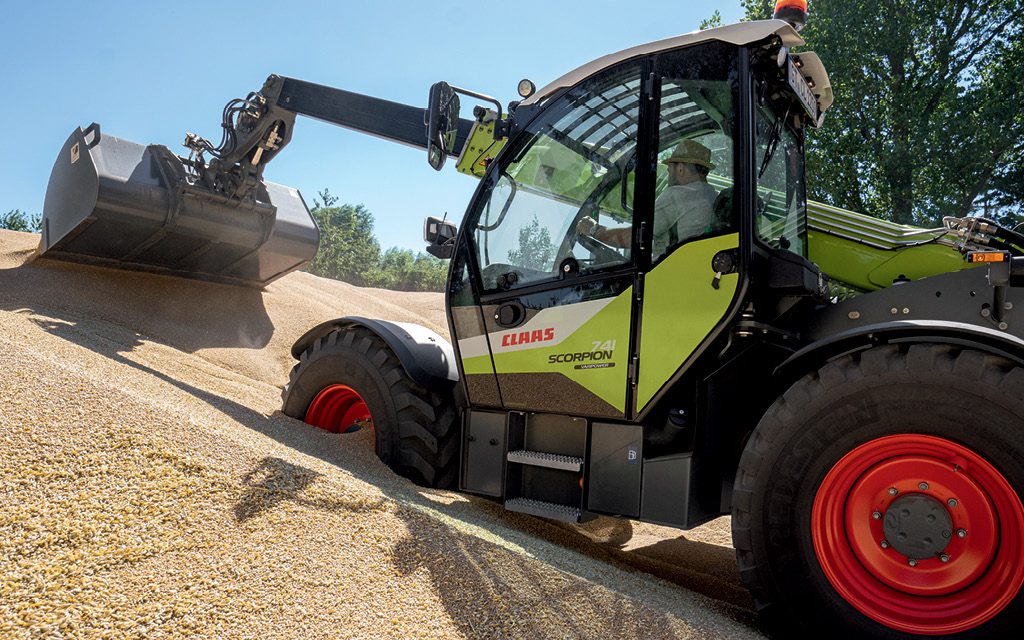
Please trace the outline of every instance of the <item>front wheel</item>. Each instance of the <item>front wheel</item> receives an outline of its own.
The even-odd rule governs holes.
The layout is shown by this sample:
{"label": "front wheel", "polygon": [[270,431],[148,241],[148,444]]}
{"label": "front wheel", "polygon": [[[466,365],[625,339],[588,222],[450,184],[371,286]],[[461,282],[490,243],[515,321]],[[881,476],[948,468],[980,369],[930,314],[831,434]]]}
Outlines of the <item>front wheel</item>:
{"label": "front wheel", "polygon": [[376,454],[383,462],[398,473],[424,485],[439,488],[451,488],[456,484],[458,464],[456,414],[451,399],[421,387],[409,377],[398,358],[386,343],[374,333],[362,327],[351,327],[336,330],[316,340],[301,356],[299,361],[293,368],[283,394],[283,413],[331,432],[344,432],[365,424],[373,429]]}
{"label": "front wheel", "polygon": [[769,410],[749,440],[740,463],[734,492],[733,533],[742,576],[770,623],[796,624],[852,637],[924,637],[942,635],[985,638],[1017,636],[1024,621],[1024,509],[1020,497],[1024,488],[1024,371],[1006,360],[978,352],[937,345],[892,345],[840,358],[796,383]]}

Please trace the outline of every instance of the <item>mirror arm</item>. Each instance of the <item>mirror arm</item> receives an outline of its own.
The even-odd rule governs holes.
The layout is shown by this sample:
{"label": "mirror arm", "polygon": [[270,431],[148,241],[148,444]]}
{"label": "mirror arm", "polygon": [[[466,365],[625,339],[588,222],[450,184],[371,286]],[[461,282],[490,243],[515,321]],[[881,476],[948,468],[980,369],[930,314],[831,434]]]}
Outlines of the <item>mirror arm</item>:
{"label": "mirror arm", "polygon": [[493,104],[496,106],[499,120],[503,118],[503,112],[501,104],[496,98],[487,95],[451,85],[450,88],[457,93],[476,98]]}
{"label": "mirror arm", "polygon": [[500,140],[508,136],[509,122],[505,117],[501,103],[495,98],[491,96],[455,86],[451,86],[452,90],[457,93],[491,103],[496,106],[497,118],[494,129],[494,140]]}

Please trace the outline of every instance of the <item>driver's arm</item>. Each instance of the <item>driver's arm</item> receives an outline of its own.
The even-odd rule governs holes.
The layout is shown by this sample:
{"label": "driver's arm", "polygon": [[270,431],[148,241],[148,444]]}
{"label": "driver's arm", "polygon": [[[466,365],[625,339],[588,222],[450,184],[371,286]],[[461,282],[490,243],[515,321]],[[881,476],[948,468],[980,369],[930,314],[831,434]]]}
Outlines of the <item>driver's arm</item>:
{"label": "driver's arm", "polygon": [[624,248],[629,248],[631,245],[631,227],[625,227],[607,228],[600,225],[591,217],[583,217],[577,225],[577,232],[583,235],[590,236],[613,247]]}
{"label": "driver's arm", "polygon": [[620,248],[629,248],[631,245],[631,227],[622,227],[610,228],[598,227],[593,235],[597,239],[609,245]]}

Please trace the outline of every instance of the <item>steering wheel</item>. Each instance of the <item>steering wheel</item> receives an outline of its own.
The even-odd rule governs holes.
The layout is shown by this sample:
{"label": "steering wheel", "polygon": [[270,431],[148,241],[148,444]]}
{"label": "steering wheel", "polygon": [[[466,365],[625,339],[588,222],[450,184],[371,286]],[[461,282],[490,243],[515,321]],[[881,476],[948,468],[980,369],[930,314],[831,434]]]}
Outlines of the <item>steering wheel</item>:
{"label": "steering wheel", "polygon": [[576,236],[576,242],[595,255],[595,264],[615,263],[623,261],[623,256],[613,247],[601,241],[594,237],[578,233]]}

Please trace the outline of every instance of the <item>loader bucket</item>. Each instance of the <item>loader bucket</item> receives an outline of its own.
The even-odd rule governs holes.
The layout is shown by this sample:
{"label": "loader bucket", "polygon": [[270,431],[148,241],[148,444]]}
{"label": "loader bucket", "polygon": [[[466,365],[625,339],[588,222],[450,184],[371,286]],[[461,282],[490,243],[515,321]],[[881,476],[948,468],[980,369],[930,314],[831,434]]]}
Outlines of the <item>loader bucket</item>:
{"label": "loader bucket", "polygon": [[318,249],[319,232],[298,190],[267,182],[259,183],[255,200],[235,200],[188,181],[182,161],[163,145],[146,146],[102,134],[96,123],[85,129],[78,128],[70,135],[53,167],[45,197],[40,254],[44,257],[244,285],[262,286],[309,263]]}

